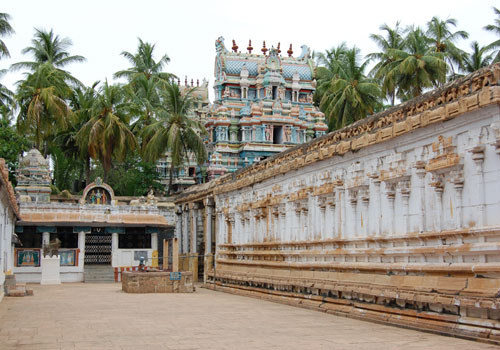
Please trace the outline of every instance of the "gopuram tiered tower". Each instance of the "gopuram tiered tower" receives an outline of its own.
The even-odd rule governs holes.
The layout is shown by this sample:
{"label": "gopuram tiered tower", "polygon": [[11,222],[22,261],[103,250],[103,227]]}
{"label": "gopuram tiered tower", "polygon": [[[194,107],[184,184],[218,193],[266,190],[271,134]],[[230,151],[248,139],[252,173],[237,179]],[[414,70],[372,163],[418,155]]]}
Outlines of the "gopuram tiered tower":
{"label": "gopuram tiered tower", "polygon": [[262,54],[255,54],[250,40],[246,53],[241,53],[233,39],[232,53],[225,48],[224,40],[221,36],[216,42],[215,75],[214,89],[215,99],[206,126],[209,136],[209,146],[210,156],[207,174],[210,179],[260,161],[295,145],[304,143],[322,135],[327,131],[327,126],[324,122],[324,115],[313,103],[313,95],[316,87],[315,66],[308,47],[303,44],[301,54],[294,58],[291,44],[286,56],[281,55],[280,44],[268,50],[263,42]]}

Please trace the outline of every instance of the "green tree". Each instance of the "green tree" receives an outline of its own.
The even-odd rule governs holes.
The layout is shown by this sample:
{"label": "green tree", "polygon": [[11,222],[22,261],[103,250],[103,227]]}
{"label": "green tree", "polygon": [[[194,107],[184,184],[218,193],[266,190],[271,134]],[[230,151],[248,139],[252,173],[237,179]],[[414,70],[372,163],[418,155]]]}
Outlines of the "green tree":
{"label": "green tree", "polygon": [[[112,187],[116,195],[121,196],[142,196],[147,194],[152,189],[156,192],[162,192],[165,186],[160,183],[160,176],[156,169],[156,164],[151,162],[146,162],[136,153],[127,156],[123,162],[115,162],[108,173],[106,183]],[[103,176],[103,167],[98,165],[93,172],[93,177]]]}
{"label": "green tree", "polygon": [[77,141],[81,148],[87,146],[90,157],[101,162],[104,173],[104,181],[107,181],[107,176],[112,167],[112,163],[113,159],[123,161],[129,151],[131,152],[135,150],[137,146],[137,141],[134,135],[129,128],[130,117],[127,112],[129,108],[124,98],[124,94],[122,88],[118,85],[109,85],[107,80],[100,89],[95,102],[92,107],[90,120],[84,124],[76,136]]}
{"label": "green tree", "polygon": [[17,95],[17,101],[20,109],[17,121],[18,128],[22,133],[32,137],[35,147],[47,155],[47,146],[42,150],[42,146],[44,142],[48,141],[60,130],[66,129],[71,111],[66,102],[66,98],[70,95],[71,89],[65,82],[63,74],[49,63],[39,65],[34,73],[28,73],[25,80],[18,82]]}
{"label": "green tree", "polygon": [[154,121],[159,110],[160,110],[164,107],[160,98],[160,92],[163,87],[164,86],[154,79],[148,79],[144,76],[137,76],[134,81],[134,85],[129,85],[125,86],[126,97],[130,103],[130,110],[135,119],[135,121],[132,126],[132,130],[137,136],[143,128],[149,125]]}
{"label": "green tree", "polygon": [[165,54],[157,62],[154,57],[154,53],[155,45],[147,42],[143,42],[142,39],[138,38],[139,42],[136,54],[124,51],[120,54],[127,59],[132,65],[130,68],[116,72],[114,75],[115,78],[126,78],[128,82],[134,84],[137,77],[144,76],[147,80],[154,79],[158,79],[168,81],[172,76],[172,74],[164,72],[163,71],[164,66],[170,62],[170,58]]}
{"label": "green tree", "polygon": [[[497,18],[494,19],[494,23],[493,24],[489,24],[484,27],[484,29],[495,34],[500,37],[500,10],[495,7],[493,7],[494,13],[496,14]],[[494,57],[494,62],[496,62],[500,61],[500,49],[500,39],[498,39],[486,46],[488,51],[489,50],[497,50]]]}
{"label": "green tree", "polygon": [[80,81],[74,77],[68,72],[62,69],[63,68],[72,63],[82,62],[86,60],[83,56],[75,55],[70,55],[67,50],[73,45],[69,38],[61,38],[57,35],[55,35],[52,29],[48,32],[44,30],[35,29],[35,34],[32,40],[32,46],[29,46],[22,50],[22,54],[31,54],[35,61],[24,61],[16,63],[11,66],[11,69],[15,70],[26,69],[32,72],[34,72],[38,70],[40,66],[49,64],[59,71],[66,82],[75,85],[82,85]]}
{"label": "green tree", "polygon": [[76,136],[85,124],[91,120],[94,104],[96,103],[97,95],[96,87],[99,83],[97,80],[91,87],[75,88],[70,98],[70,104],[73,111],[73,117],[71,121],[70,127],[65,134],[65,144],[69,151],[83,161],[84,166],[83,167],[85,175],[85,183],[86,185],[90,184],[90,178],[91,166],[88,139],[78,141]]}
{"label": "green tree", "polygon": [[[2,84],[0,84],[0,107],[5,108],[12,109],[15,105],[14,93]],[[4,76],[7,71],[8,70],[1,69],[0,72],[0,79]]]}
{"label": "green tree", "polygon": [[197,160],[198,164],[202,164],[207,158],[207,154],[203,140],[206,133],[204,126],[193,118],[189,117],[189,112],[192,110],[195,100],[192,95],[192,89],[182,93],[176,83],[167,83],[165,87],[163,99],[165,110],[158,114],[158,120],[145,128],[141,134],[147,142],[143,143],[142,153],[145,160],[151,162],[155,162],[169,151],[172,159],[169,171],[170,175],[170,180],[167,194],[169,195],[172,188],[173,174],[175,169],[183,164],[185,160],[189,159],[191,153]]}
{"label": "green tree", "polygon": [[465,52],[456,46],[455,42],[460,39],[466,39],[470,36],[467,32],[462,30],[453,32],[451,26],[456,27],[457,19],[449,18],[444,21],[437,17],[433,17],[427,24],[427,30],[426,35],[431,45],[431,52],[443,53],[450,69],[452,79],[455,73],[455,67],[460,67],[464,58]]}
{"label": "green tree", "polygon": [[368,63],[368,60],[361,64],[360,59],[359,49],[355,47],[347,50],[339,56],[336,63],[330,66],[334,68],[330,79],[325,79],[319,82],[319,89],[324,92],[320,102],[320,108],[326,117],[330,130],[338,129],[347,125],[355,121],[366,117],[367,115],[372,114],[380,103],[381,93],[379,86],[372,79],[365,76],[364,71]]}
{"label": "green tree", "polygon": [[380,52],[370,53],[367,57],[369,60],[377,62],[370,73],[377,81],[379,81],[382,88],[382,92],[391,105],[394,106],[396,94],[396,81],[389,79],[383,74],[387,71],[385,68],[393,62],[393,57],[389,54],[389,50],[404,50],[404,43],[403,30],[400,26],[400,22],[398,21],[393,29],[386,24],[383,24],[379,29],[385,32],[385,36],[380,34],[371,34],[370,37],[377,45],[381,50]]}
{"label": "green tree", "polygon": [[479,69],[487,66],[491,64],[493,60],[493,54],[489,53],[487,47],[480,47],[478,41],[473,41],[471,44],[472,52],[465,55],[461,66],[462,71],[468,74],[473,72]]}
{"label": "green tree", "polygon": [[388,49],[387,53],[392,61],[384,67],[380,74],[387,80],[394,83],[396,94],[400,99],[405,100],[421,95],[425,89],[437,86],[445,82],[446,78],[447,65],[444,59],[444,54],[430,49],[428,39],[420,28],[410,27],[405,38],[404,49]]}
{"label": "green tree", "polygon": [[[29,146],[28,142],[25,137],[19,135],[15,129],[10,123],[9,118],[4,114],[0,120],[0,158],[4,158],[8,167],[10,180],[15,184],[15,173],[18,163],[18,156],[23,152],[28,150]],[[4,107],[4,113],[8,113]]]}
{"label": "green tree", "polygon": [[[14,106],[14,94],[6,87],[2,84],[0,84],[0,108],[7,108],[12,109]],[[9,23],[10,15],[4,13],[0,13],[0,38],[14,33],[13,29]],[[10,57],[10,54],[4,41],[0,39],[0,58]],[[4,69],[0,69],[0,78],[6,74],[7,70]]]}
{"label": "green tree", "polygon": [[[15,32],[9,23],[10,18],[11,19],[10,15],[6,13],[0,13],[0,37],[11,35]],[[10,54],[4,41],[0,39],[0,58],[6,57],[10,57]]]}

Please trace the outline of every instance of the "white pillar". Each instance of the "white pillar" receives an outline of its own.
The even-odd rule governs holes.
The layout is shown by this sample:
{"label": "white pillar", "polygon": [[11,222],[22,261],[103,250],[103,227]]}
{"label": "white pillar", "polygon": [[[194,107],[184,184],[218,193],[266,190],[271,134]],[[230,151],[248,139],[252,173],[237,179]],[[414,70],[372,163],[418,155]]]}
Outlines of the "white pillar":
{"label": "white pillar", "polygon": [[80,267],[83,267],[84,266],[85,246],[85,234],[87,234],[83,231],[79,231],[81,232],[78,232],[78,247],[80,251],[79,255],[79,259],[78,263]]}
{"label": "white pillar", "polygon": [[158,250],[158,232],[157,234],[156,232],[151,234],[151,247],[153,251]]}
{"label": "white pillar", "polygon": [[425,200],[425,178],[426,174],[425,167],[425,162],[421,161],[417,161],[415,165],[416,171],[415,171],[418,178],[417,189],[417,193],[419,197],[418,200],[418,220],[419,232],[422,233],[427,230],[425,217],[426,215],[425,209],[426,205]]}
{"label": "white pillar", "polygon": [[112,234],[111,250],[112,252],[112,265],[113,267],[120,266],[120,264],[118,260],[118,256],[117,251],[118,253],[119,244],[118,233],[114,232]]}
{"label": "white pillar", "polygon": [[42,247],[49,244],[50,242],[50,233],[48,232],[43,232],[42,237]]}

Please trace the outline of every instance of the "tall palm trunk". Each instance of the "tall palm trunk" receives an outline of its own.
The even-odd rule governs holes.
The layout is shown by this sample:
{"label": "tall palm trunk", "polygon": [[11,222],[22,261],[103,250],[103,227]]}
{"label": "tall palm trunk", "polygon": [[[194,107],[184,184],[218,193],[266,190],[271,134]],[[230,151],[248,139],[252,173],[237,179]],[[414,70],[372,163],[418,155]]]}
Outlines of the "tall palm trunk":
{"label": "tall palm trunk", "polygon": [[85,170],[84,168],[85,174],[85,183],[87,187],[90,183],[90,156],[87,155],[85,158],[85,166],[84,164]]}

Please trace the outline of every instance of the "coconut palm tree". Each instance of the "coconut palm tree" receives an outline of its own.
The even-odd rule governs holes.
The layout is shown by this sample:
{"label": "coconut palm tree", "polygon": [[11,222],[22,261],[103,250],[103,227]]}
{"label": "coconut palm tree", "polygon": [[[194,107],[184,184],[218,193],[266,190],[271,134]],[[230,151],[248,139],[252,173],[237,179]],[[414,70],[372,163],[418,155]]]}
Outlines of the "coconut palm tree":
{"label": "coconut palm tree", "polygon": [[[14,93],[2,84],[0,84],[0,107],[3,108],[12,109],[11,107],[15,106],[15,104]],[[1,71],[0,69],[0,79],[4,76],[7,71],[7,70],[2,69]]]}
{"label": "coconut palm tree", "polygon": [[[66,98],[69,97],[71,90],[64,80],[64,75],[49,63],[39,65],[33,73],[28,73],[26,79],[18,82],[16,97],[20,109],[17,120],[17,127],[22,133],[33,137],[34,146],[46,155],[47,151],[46,142],[60,130],[66,129],[71,111],[66,102]],[[45,146],[43,150],[41,146]]]}
{"label": "coconut palm tree", "polygon": [[131,84],[135,81],[137,77],[142,76],[146,77],[147,80],[154,79],[169,80],[173,75],[162,71],[164,67],[170,62],[170,58],[165,54],[157,62],[154,57],[154,53],[155,45],[147,42],[143,42],[141,38],[138,38],[139,42],[136,54],[124,51],[120,54],[127,59],[133,66],[128,69],[119,71],[114,74],[114,78],[126,78]]}
{"label": "coconut palm tree", "polygon": [[393,107],[395,103],[395,88],[396,90],[395,82],[388,79],[384,75],[385,67],[393,62],[392,57],[388,54],[388,50],[394,49],[399,50],[404,50],[404,43],[403,30],[400,26],[400,22],[398,21],[393,29],[386,24],[381,25],[379,29],[384,32],[385,32],[386,36],[378,34],[371,34],[370,37],[377,45],[382,50],[379,52],[371,53],[367,55],[368,60],[377,61],[376,65],[371,70],[370,75],[380,82],[384,96],[389,100]]}
{"label": "coconut palm tree", "polygon": [[[0,84],[0,107],[3,111],[8,112],[7,109],[11,109],[15,105],[14,100],[14,94],[6,87],[2,84]],[[5,13],[0,13],[0,37],[7,36],[14,33],[13,29],[9,23],[10,15]],[[0,39],[0,59],[6,57],[10,57],[10,54],[5,43]],[[8,71],[4,69],[0,69],[0,79]]]}
{"label": "coconut palm tree", "polygon": [[445,54],[445,59],[448,63],[451,72],[451,76],[453,76],[455,72],[455,66],[458,67],[461,65],[465,52],[456,46],[455,42],[460,39],[466,39],[470,36],[466,31],[460,30],[461,31],[452,32],[451,26],[456,27],[457,19],[449,18],[443,21],[443,20],[435,16],[427,24],[427,28],[426,35],[431,45],[431,51],[436,52],[440,52]]}
{"label": "coconut palm tree", "polygon": [[360,56],[358,48],[354,47],[339,55],[337,63],[333,65],[336,71],[329,80],[324,80],[320,82],[320,88],[324,93],[320,103],[320,108],[326,117],[330,130],[338,129],[364,117],[373,113],[380,103],[381,93],[380,89],[373,79],[366,77],[364,71],[369,61],[360,64]]}
{"label": "coconut palm tree", "polygon": [[160,96],[160,91],[164,86],[155,79],[148,79],[143,75],[142,75],[135,78],[134,82],[134,86],[130,85],[125,86],[126,97],[130,102],[130,110],[135,119],[132,126],[132,131],[137,134],[145,127],[151,124],[155,119],[159,109],[164,108]]}
{"label": "coconut palm tree", "polygon": [[462,71],[466,73],[466,74],[471,73],[479,69],[487,66],[491,64],[493,60],[493,54],[488,52],[487,47],[480,47],[478,41],[473,41],[471,44],[472,52],[465,55],[461,67]]}
{"label": "coconut palm tree", "polygon": [[180,166],[192,155],[197,159],[198,164],[202,164],[207,158],[207,153],[204,145],[203,138],[206,132],[202,124],[194,119],[189,117],[188,115],[192,108],[195,101],[192,95],[192,90],[188,90],[182,93],[176,83],[167,83],[163,92],[163,98],[165,109],[158,114],[158,120],[145,128],[141,134],[144,140],[142,151],[144,159],[148,161],[155,162],[169,152],[172,159],[170,169],[170,180],[168,190],[168,196],[172,188],[173,175],[174,169]]}
{"label": "coconut palm tree", "polygon": [[318,84],[314,97],[315,102],[318,106],[325,93],[328,88],[328,84],[322,84],[325,82],[331,81],[332,78],[337,75],[341,67],[342,57],[344,57],[348,49],[348,48],[345,42],[343,42],[336,47],[332,47],[330,50],[326,50],[325,53],[315,52],[317,58],[317,62],[316,77]]}
{"label": "coconut palm tree", "polygon": [[428,39],[420,28],[409,27],[404,43],[404,49],[388,49],[387,53],[390,57],[392,62],[386,65],[380,74],[389,81],[394,82],[397,96],[404,100],[421,95],[425,89],[437,86],[445,82],[446,76],[447,65],[444,59],[444,54],[430,49],[428,43]]}
{"label": "coconut palm tree", "polygon": [[[80,129],[92,118],[92,109],[96,100],[97,96],[96,86],[100,83],[97,81],[90,87],[77,88],[73,89],[72,93],[69,99],[73,114],[67,129],[59,133],[55,139],[61,149],[68,158],[71,158],[79,161],[78,165],[84,162],[80,168],[83,171],[86,185],[90,184],[90,156],[88,152],[88,143],[83,142],[79,143],[77,140],[76,136]],[[80,181],[83,179],[81,176]]]}
{"label": "coconut palm tree", "polygon": [[104,175],[104,181],[106,181],[108,172],[111,170],[113,158],[121,162],[129,152],[135,151],[138,142],[129,127],[130,117],[128,113],[129,108],[124,98],[123,89],[118,85],[109,85],[107,80],[100,89],[96,99],[91,108],[91,117],[89,121],[85,123],[76,135],[77,141],[81,147],[87,146],[88,154],[94,159],[100,161],[103,167]]}
{"label": "coconut palm tree", "polygon": [[[500,36],[500,10],[495,7],[493,7],[494,13],[498,16],[496,17],[498,18],[494,19],[494,24],[489,24],[484,27],[484,29],[493,33],[497,35],[498,36]],[[500,39],[498,39],[486,46],[488,50],[492,50],[499,49],[500,47]],[[500,61],[500,50],[497,50],[493,61],[496,62]]]}
{"label": "coconut palm tree", "polygon": [[[15,32],[9,23],[10,18],[11,18],[9,14],[5,13],[0,13],[0,37],[11,35]],[[0,58],[6,57],[10,57],[10,54],[5,43],[0,39]]]}
{"label": "coconut palm tree", "polygon": [[82,83],[68,72],[62,69],[63,68],[72,63],[82,62],[86,60],[83,56],[75,55],[70,55],[67,50],[72,46],[71,40],[67,38],[60,38],[59,35],[55,35],[52,29],[48,32],[44,30],[35,29],[35,34],[32,40],[32,46],[29,46],[22,50],[22,54],[31,54],[35,61],[26,61],[15,63],[10,68],[14,70],[27,69],[32,72],[36,71],[40,65],[50,64],[54,67],[63,75],[66,82],[78,86],[82,86]]}

